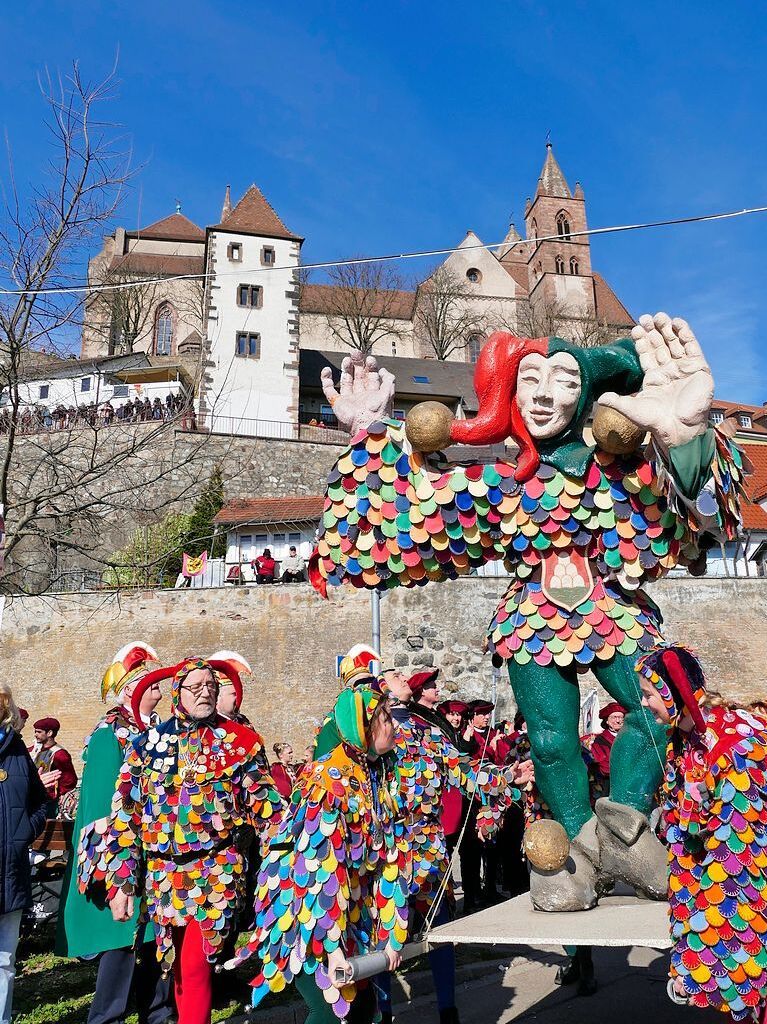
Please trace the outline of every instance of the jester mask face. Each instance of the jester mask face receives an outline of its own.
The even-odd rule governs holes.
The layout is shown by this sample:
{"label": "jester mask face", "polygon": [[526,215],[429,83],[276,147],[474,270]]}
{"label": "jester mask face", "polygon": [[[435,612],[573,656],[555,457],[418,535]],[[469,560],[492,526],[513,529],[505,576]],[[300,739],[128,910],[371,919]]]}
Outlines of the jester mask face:
{"label": "jester mask face", "polygon": [[580,368],[574,356],[567,352],[557,352],[548,358],[537,352],[530,352],[521,359],[518,372],[516,398],[522,419],[531,437],[535,439],[546,439],[555,437],[564,430],[576,414],[582,391]]}

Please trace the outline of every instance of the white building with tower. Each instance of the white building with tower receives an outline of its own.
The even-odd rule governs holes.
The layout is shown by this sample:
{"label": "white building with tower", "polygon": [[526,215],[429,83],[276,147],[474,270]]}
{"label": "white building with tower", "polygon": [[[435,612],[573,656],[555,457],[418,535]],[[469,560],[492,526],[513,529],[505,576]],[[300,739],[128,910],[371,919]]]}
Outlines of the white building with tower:
{"label": "white building with tower", "polygon": [[279,424],[292,423],[297,419],[299,383],[298,270],[302,238],[290,232],[254,184],[233,208],[228,186],[220,223],[207,229],[206,242],[208,283],[198,422],[218,432],[248,433],[248,423],[257,420],[268,434],[268,424],[275,424],[275,436],[280,436]]}

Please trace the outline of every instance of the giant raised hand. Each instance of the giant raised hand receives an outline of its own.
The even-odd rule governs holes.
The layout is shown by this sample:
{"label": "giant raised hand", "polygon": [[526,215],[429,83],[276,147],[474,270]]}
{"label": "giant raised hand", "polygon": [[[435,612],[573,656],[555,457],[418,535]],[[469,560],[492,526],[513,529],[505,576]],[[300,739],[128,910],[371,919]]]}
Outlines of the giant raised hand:
{"label": "giant raised hand", "polygon": [[326,367],[322,370],[321,381],[324,394],[342,428],[352,436],[365,429],[373,422],[387,416],[391,415],[395,390],[395,378],[388,370],[378,367],[376,359],[371,355],[365,356],[360,352],[355,352],[350,356],[346,356],[342,362],[339,389],[334,386],[332,368]]}
{"label": "giant raised hand", "polygon": [[642,388],[635,396],[624,396],[609,392],[600,396],[599,403],[624,415],[640,427],[650,431],[657,440],[666,447],[676,447],[689,441],[705,431],[713,395],[713,380],[711,372],[695,336],[685,320],[678,318],[672,319],[664,312],[654,316],[644,315],[632,332],[644,377]]}

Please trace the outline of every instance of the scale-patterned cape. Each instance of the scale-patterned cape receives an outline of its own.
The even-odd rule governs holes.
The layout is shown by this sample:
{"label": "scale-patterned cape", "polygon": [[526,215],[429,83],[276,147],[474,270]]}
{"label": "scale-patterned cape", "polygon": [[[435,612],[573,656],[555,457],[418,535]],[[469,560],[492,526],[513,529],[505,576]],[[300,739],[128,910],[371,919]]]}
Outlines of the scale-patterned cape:
{"label": "scale-patterned cape", "polygon": [[[340,947],[347,956],[363,954],[390,944],[396,951],[402,948],[407,938],[408,882],[406,875],[406,846],[396,822],[396,782],[390,770],[380,766],[381,777],[362,766],[342,744],[306,768],[297,780],[289,810],[278,829],[270,834],[258,879],[255,902],[255,929],[233,962],[238,964],[256,952],[262,968],[253,980],[253,1005],[257,1006],[269,991],[280,992],[301,972],[316,975],[317,983],[338,1018],[347,1016],[356,986],[332,987],[327,972],[327,955]],[[379,842],[370,842],[378,827]]]}
{"label": "scale-patterned cape", "polygon": [[427,913],[437,893],[449,863],[444,830],[441,819],[443,793],[447,787],[457,788],[465,797],[476,799],[480,805],[476,820],[490,835],[498,830],[505,810],[514,802],[521,800],[520,792],[508,778],[509,772],[498,769],[491,763],[479,761],[459,752],[448,740],[438,727],[412,716],[398,723],[398,736],[395,750],[400,783],[399,797],[402,808],[411,867],[408,873],[411,877],[410,892],[415,898],[416,910],[422,914]]}
{"label": "scale-patterned cape", "polygon": [[[409,447],[402,422],[386,420],[375,423],[355,436],[330,473],[315,562],[322,583],[382,589],[398,586],[416,586],[470,574],[489,561],[502,559],[514,578],[489,627],[489,650],[518,663],[588,666],[596,659],[609,660],[617,653],[632,656],[656,643],[661,615],[638,587],[698,558],[700,529],[689,503],[683,500],[667,467],[640,454],[614,456],[598,450],[583,477],[571,476],[544,462],[526,483],[515,481],[513,463],[500,461],[483,465],[440,466]],[[733,536],[738,520],[738,489],[743,475],[741,454],[717,433],[714,458],[705,471],[714,495],[705,503],[725,536]],[[576,595],[574,602],[550,599],[542,586],[543,575],[561,595]]]}
{"label": "scale-patterned cape", "polygon": [[736,1021],[748,1017],[767,997],[767,779],[767,732],[764,722],[745,712],[719,708],[707,713],[707,730],[676,756],[670,748],[664,791],[663,819],[670,864],[669,889],[672,941],[671,976],[681,978],[693,1005],[730,1012]]}
{"label": "scale-patterned cape", "polygon": [[175,959],[171,928],[196,920],[200,927],[205,954],[212,962],[219,954],[245,894],[244,859],[236,844],[236,830],[245,824],[261,829],[264,823],[283,810],[284,804],[271,779],[260,736],[253,729],[222,719],[215,726],[181,731],[175,718],[145,732],[134,741],[119,776],[110,818],[97,821],[81,831],[78,853],[78,886],[82,893],[90,886],[105,885],[108,900],[121,891],[132,896],[145,890],[147,912],[155,927],[159,959],[168,970]]}

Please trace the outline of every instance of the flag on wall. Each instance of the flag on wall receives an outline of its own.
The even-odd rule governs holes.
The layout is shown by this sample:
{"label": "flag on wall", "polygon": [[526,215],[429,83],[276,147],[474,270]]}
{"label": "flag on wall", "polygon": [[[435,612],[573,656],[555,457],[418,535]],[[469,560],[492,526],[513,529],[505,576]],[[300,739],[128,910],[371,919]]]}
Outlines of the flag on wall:
{"label": "flag on wall", "polygon": [[208,555],[207,550],[199,556],[193,556],[183,553],[182,575],[187,578],[193,578],[203,575],[207,567]]}

